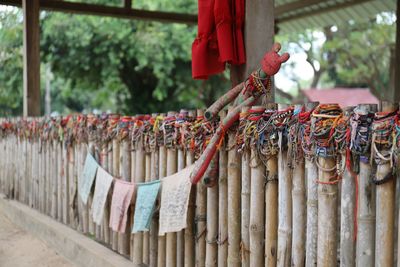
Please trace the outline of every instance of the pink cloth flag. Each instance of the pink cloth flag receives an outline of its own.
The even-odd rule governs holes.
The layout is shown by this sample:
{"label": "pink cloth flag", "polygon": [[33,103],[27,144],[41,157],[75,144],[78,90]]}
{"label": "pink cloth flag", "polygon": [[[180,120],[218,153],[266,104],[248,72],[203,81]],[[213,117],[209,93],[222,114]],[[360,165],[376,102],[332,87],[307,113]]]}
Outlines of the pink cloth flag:
{"label": "pink cloth flag", "polygon": [[127,212],[132,199],[133,194],[134,190],[134,184],[126,181],[120,180],[116,180],[114,186],[111,207],[110,222],[109,226],[113,229],[112,230],[117,232],[124,233],[126,228],[127,216]]}

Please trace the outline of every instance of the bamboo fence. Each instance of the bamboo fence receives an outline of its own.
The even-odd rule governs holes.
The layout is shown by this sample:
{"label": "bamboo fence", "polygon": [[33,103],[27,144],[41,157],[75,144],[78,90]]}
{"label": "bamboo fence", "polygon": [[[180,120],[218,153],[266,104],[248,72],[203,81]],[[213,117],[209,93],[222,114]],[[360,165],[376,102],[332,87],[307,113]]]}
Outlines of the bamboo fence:
{"label": "bamboo fence", "polygon": [[278,105],[271,104],[241,108],[239,120],[223,131],[217,149],[201,181],[192,185],[187,214],[187,226],[183,231],[158,236],[160,198],[159,194],[149,231],[131,234],[135,204],[135,193],[130,205],[126,233],[113,232],[109,226],[112,191],[108,196],[101,225],[96,225],[92,218],[93,187],[86,206],[78,195],[81,174],[87,153],[91,153],[98,163],[115,178],[136,183],[146,183],[174,174],[198,160],[227,114],[222,110],[211,122],[203,116],[203,110],[172,112],[165,114],[140,115],[133,117],[110,115],[84,115],[50,118],[1,118],[0,123],[0,191],[5,197],[21,202],[101,243],[139,265],[152,266],[395,266],[399,240],[395,239],[395,225],[398,221],[396,201],[396,179],[400,153],[400,113],[397,105],[384,102],[379,113],[376,105],[363,104],[343,110],[335,104]]}

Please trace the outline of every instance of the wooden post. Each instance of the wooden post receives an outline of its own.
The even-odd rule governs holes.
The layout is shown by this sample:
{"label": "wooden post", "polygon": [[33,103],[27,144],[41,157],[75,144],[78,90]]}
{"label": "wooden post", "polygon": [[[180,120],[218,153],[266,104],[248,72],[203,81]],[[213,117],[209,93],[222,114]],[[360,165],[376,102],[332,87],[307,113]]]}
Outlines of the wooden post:
{"label": "wooden post", "polygon": [[[177,254],[176,250],[177,242],[177,235],[174,231],[174,233],[166,233],[166,262],[167,266],[176,266],[177,260]],[[171,175],[177,172],[177,152],[175,147],[167,147],[167,176]],[[175,112],[168,112],[168,117],[173,116],[177,115],[176,114]]]}
{"label": "wooden post", "polygon": [[[278,188],[279,192],[278,197],[278,241],[277,266],[281,267],[286,266],[290,266],[291,262],[292,231],[292,194],[291,196],[292,188],[292,171],[288,165],[288,156],[287,149],[281,146],[278,158]],[[278,104],[278,109],[281,110],[288,108],[288,104]]]}
{"label": "wooden post", "polygon": [[[264,266],[264,239],[265,235],[264,228],[265,196],[265,167],[258,154],[256,149],[257,140],[251,140],[251,158],[249,164],[251,171],[250,198],[250,222],[249,226],[250,240],[250,266]],[[252,110],[260,110],[259,116],[264,112],[265,108],[261,106],[253,106]],[[252,139],[256,138],[253,135]]]}
{"label": "wooden post", "polygon": [[[109,217],[109,213],[110,215],[109,207],[109,203],[107,203],[107,199],[104,207],[104,211],[102,223],[101,228],[102,228],[103,236],[103,240],[105,244],[110,244],[110,238]],[[109,157],[109,153],[107,152],[108,148],[108,143],[102,143],[101,146],[101,164],[102,168],[108,172],[110,172]]]}
{"label": "wooden post", "polygon": [[[370,151],[366,154],[360,156],[359,166],[358,187],[358,209],[357,220],[358,224],[357,231],[356,254],[356,266],[370,267],[374,266],[375,258],[375,207],[375,187],[371,181],[372,167],[370,163]],[[373,113],[377,111],[377,104],[361,104],[353,111],[357,114],[362,115],[366,115],[372,112]]]}
{"label": "wooden post", "polygon": [[228,176],[227,180],[228,188],[228,253],[228,266],[233,267],[237,267],[241,265],[240,248],[240,242],[241,244],[240,235],[241,226],[240,223],[240,210],[241,176],[241,159],[236,149],[235,142],[236,142],[235,133],[228,133]]}
{"label": "wooden post", "polygon": [[[158,221],[159,217],[154,214],[152,220],[150,231],[150,251],[149,266],[157,266],[158,248],[158,229],[159,229],[158,225]],[[159,173],[159,150],[156,142],[155,147],[151,147],[152,151],[151,152],[151,181],[158,180],[160,176]],[[153,114],[153,118],[157,116],[157,114]],[[157,141],[156,140],[152,140],[155,142]]]}
{"label": "wooden post", "polygon": [[40,107],[41,103],[40,98],[40,38],[39,15],[40,12],[39,7],[39,0],[23,0],[22,5],[24,17],[23,45],[24,67],[23,71],[24,85],[23,112],[24,116],[40,116]]}
{"label": "wooden post", "polygon": [[[317,265],[317,252],[318,210],[318,186],[317,182],[318,178],[318,168],[315,162],[315,153],[311,152],[310,154],[304,154],[305,160],[305,165],[306,169],[305,176],[307,187],[307,203],[306,242],[306,261],[305,266],[316,267]],[[305,106],[307,112],[311,112],[319,103],[313,102],[311,103],[307,103]],[[309,130],[313,129],[314,122],[314,118],[312,116],[310,119],[310,126]],[[314,149],[311,145],[310,150]]]}
{"label": "wooden post", "polygon": [[[109,226],[110,215],[111,211],[111,198],[112,194],[110,192],[107,197],[107,200],[105,204],[105,207],[103,219],[104,230],[108,232],[109,240],[108,244],[112,246],[113,242],[113,234],[112,230]],[[108,168],[105,170],[108,171],[111,175],[113,172],[114,165],[114,161],[113,154],[114,154],[113,149],[113,145],[112,141],[110,141],[106,144],[108,163]],[[107,233],[105,233],[106,237]]]}
{"label": "wooden post", "polygon": [[[160,179],[167,176],[167,150],[165,146],[166,145],[163,145],[159,146],[159,168],[160,166],[159,173]],[[158,243],[158,261],[157,266],[160,267],[166,267],[166,239],[165,235],[163,236],[159,236]]]}
{"label": "wooden post", "polygon": [[[227,241],[228,239],[228,231],[227,227],[228,223],[228,211],[227,213],[228,205],[228,199],[227,192],[228,194],[227,185],[227,162],[228,160],[226,147],[228,142],[224,141],[220,149],[219,154],[219,206],[218,210],[219,210],[218,216],[219,214],[218,222],[219,220],[218,247],[218,267],[227,267],[228,245]],[[226,116],[226,112],[221,110],[220,115],[220,119],[223,120]],[[227,138],[225,135],[225,140]]]}
{"label": "wooden post", "polygon": [[[241,169],[241,258],[243,267],[250,267],[250,231],[249,227],[250,223],[250,206],[251,176],[250,160],[251,154],[249,147],[246,147],[245,143],[241,153],[241,158],[242,162]],[[250,107],[243,107],[241,110],[242,115],[240,121],[245,120],[244,123],[246,123],[247,117],[246,113],[247,113]],[[242,130],[245,131],[245,129]]]}
{"label": "wooden post", "polygon": [[[396,43],[395,54],[394,75],[394,101],[399,102],[400,100],[400,19],[397,19],[396,22]],[[400,0],[397,0],[397,7],[396,18],[400,18]],[[400,261],[400,259],[397,260]]]}
{"label": "wooden post", "polygon": [[[266,180],[267,178],[265,189],[265,204],[266,202],[265,211],[265,266],[276,266],[277,260],[277,249],[278,227],[278,159],[277,155],[269,155],[269,157],[266,161]],[[272,110],[276,110],[276,104],[267,104],[265,109]]]}
{"label": "wooden post", "polygon": [[[351,173],[345,165],[341,183],[341,196],[340,209],[341,213],[340,220],[341,224],[340,231],[340,266],[355,266],[355,239],[354,241],[355,233],[354,220],[356,215],[354,214],[355,208],[356,198],[355,194],[356,190],[356,181],[357,177],[353,177]],[[349,119],[352,114],[354,107],[349,107],[344,110],[344,116]],[[347,158],[345,150],[341,155],[342,164],[346,164],[346,160],[352,160]]]}
{"label": "wooden post", "polygon": [[[392,266],[394,261],[394,210],[396,181],[394,177],[393,177],[384,183],[376,186],[376,229],[375,252],[375,266]],[[377,164],[376,179],[378,182],[386,177],[390,173],[392,172],[391,159],[389,160],[380,162],[380,164]],[[382,102],[382,112],[390,112],[398,109],[398,105],[387,102]]]}
{"label": "wooden post", "polygon": [[[188,224],[186,229],[184,230],[185,246],[184,250],[185,252],[185,258],[184,262],[186,267],[195,267],[195,229],[194,225],[195,223],[196,193],[196,185],[192,185],[190,195],[187,219]],[[193,151],[190,150],[190,147],[188,147],[186,153],[186,166],[190,166],[194,161],[194,156]],[[189,117],[195,118],[197,112],[193,111],[189,111]]]}
{"label": "wooden post", "polygon": [[[206,223],[207,195],[207,189],[203,183],[199,182],[196,186],[196,214],[195,218],[196,224],[196,230],[197,234],[195,240],[196,238],[196,267],[205,267],[206,249],[206,241],[205,239],[207,227]],[[197,112],[197,116],[203,116],[204,114],[203,110],[198,109]]]}

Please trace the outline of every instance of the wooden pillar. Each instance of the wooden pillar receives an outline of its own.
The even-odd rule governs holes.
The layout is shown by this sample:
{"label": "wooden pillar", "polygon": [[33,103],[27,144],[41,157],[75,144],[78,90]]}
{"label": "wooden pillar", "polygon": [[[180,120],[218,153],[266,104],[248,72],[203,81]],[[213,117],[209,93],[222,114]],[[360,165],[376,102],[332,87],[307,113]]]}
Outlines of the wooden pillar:
{"label": "wooden pillar", "polygon": [[[260,62],[263,56],[272,46],[274,38],[274,31],[275,27],[274,20],[274,12],[275,0],[255,0],[251,1],[246,1],[245,12],[244,34],[244,38],[246,53],[246,62],[244,66],[231,68],[231,79],[233,86],[244,80],[253,71],[260,67]],[[271,102],[274,98],[274,91],[272,91],[270,98]]]}
{"label": "wooden pillar", "polygon": [[40,116],[40,52],[39,19],[39,0],[23,0],[22,5],[24,17],[23,52],[24,65],[23,74],[23,85],[24,89],[23,104],[23,116]]}
{"label": "wooden pillar", "polygon": [[400,0],[397,0],[397,9],[396,18],[397,16],[396,24],[397,34],[396,32],[395,58],[395,62],[394,67],[395,65],[394,74],[394,102],[400,102],[400,18]]}

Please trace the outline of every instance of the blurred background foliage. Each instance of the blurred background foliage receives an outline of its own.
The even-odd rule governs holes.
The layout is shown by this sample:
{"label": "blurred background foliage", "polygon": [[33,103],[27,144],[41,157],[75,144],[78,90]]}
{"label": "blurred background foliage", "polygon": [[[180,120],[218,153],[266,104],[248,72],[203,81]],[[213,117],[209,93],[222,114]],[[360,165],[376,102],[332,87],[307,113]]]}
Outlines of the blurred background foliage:
{"label": "blurred background foliage", "polygon": [[[41,76],[44,104],[45,88],[49,87],[51,94],[51,110],[60,114],[79,112],[107,111],[134,114],[161,112],[172,110],[202,108],[209,105],[230,87],[229,70],[206,81],[194,81],[191,77],[191,45],[198,27],[179,24],[175,24],[45,12],[41,11]],[[292,53],[304,53],[313,71],[313,78],[305,80],[291,71],[296,63],[290,62],[283,68],[283,73],[296,84],[291,88],[279,88],[278,100],[295,98],[300,89],[329,86],[368,87],[376,94],[384,94],[389,82],[389,69],[391,52],[395,41],[395,23],[394,14],[387,14],[362,24],[347,23],[322,29],[308,30],[302,33],[278,34],[276,39],[283,43],[284,49]],[[13,7],[0,10],[0,115],[20,115],[22,111],[23,78],[22,73],[22,11]],[[134,0],[135,8],[191,13],[197,13],[197,0],[178,0],[170,1],[154,0],[150,1]],[[121,0],[79,0],[82,2],[119,5]]]}

